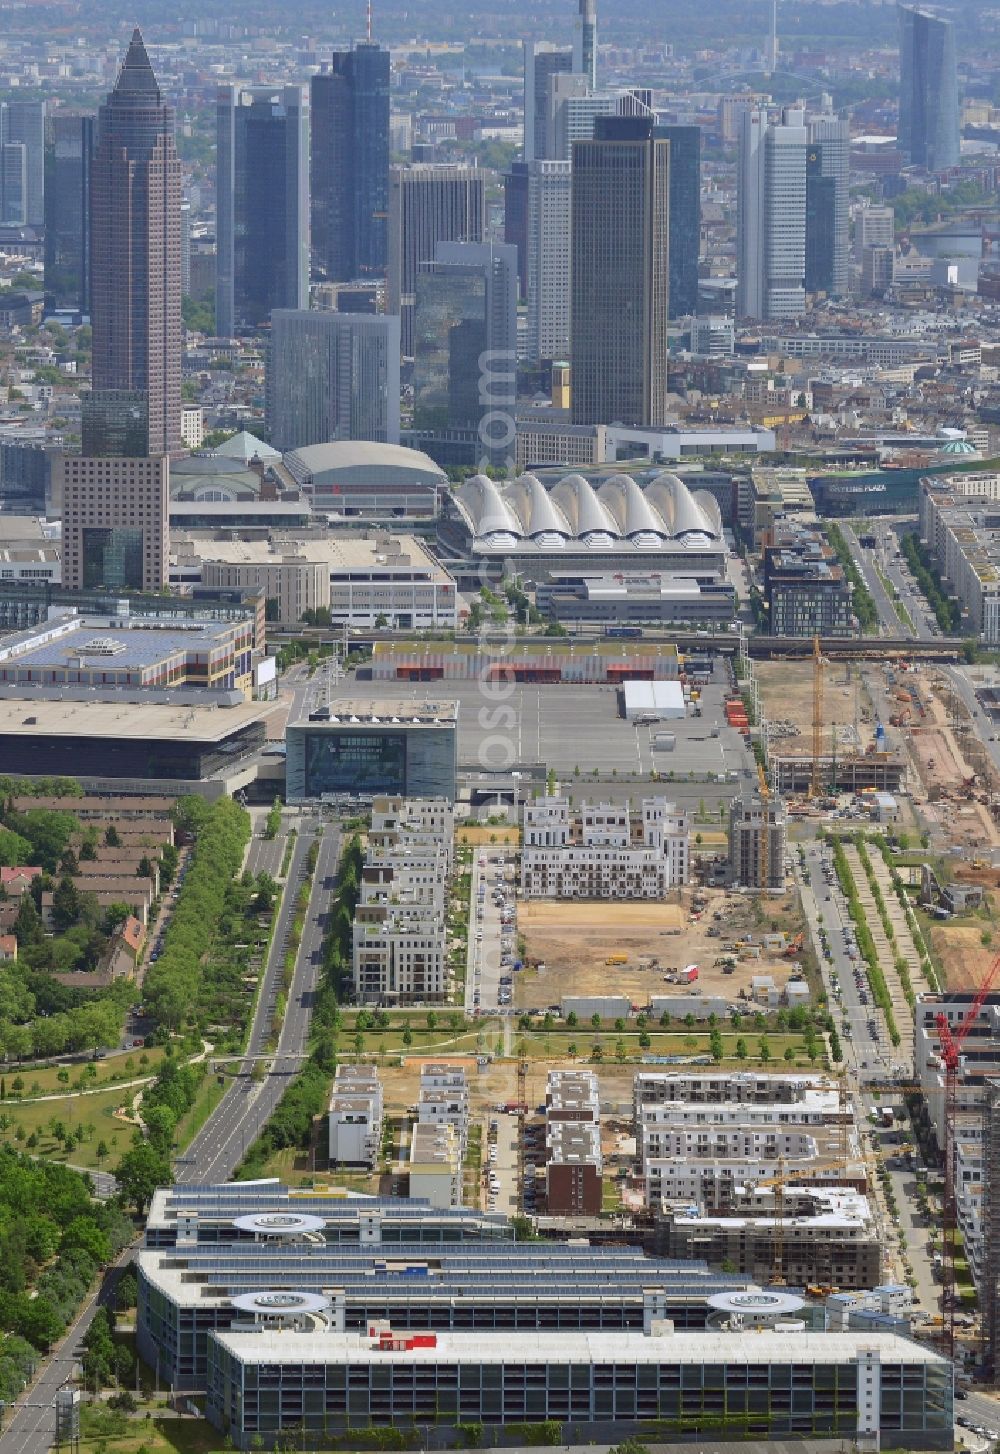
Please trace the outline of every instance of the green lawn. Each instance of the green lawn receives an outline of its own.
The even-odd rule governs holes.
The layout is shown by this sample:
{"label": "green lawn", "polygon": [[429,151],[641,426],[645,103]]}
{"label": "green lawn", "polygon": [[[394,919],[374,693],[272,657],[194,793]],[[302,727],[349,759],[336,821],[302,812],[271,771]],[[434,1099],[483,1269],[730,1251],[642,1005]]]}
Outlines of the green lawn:
{"label": "green lawn", "polygon": [[113,1450],[117,1454],[136,1454],[142,1446],[151,1454],[213,1454],[226,1448],[226,1440],[204,1420],[187,1418],[181,1419],[151,1418],[129,1420],[126,1434],[82,1439],[78,1447],[82,1454],[97,1454],[98,1449]]}
{"label": "green lawn", "polygon": [[[0,1115],[4,1129],[0,1133],[0,1139],[7,1144],[80,1167],[113,1170],[119,1158],[130,1147],[133,1127],[113,1115],[114,1110],[133,1095],[134,1091],[120,1089],[103,1091],[87,1096],[72,1095],[53,1100],[19,1104],[6,1103]],[[57,1143],[51,1133],[50,1123],[53,1119],[61,1121],[68,1130],[83,1124],[87,1131],[84,1141],[67,1154],[61,1142]],[[25,1139],[33,1133],[40,1139],[37,1147],[27,1148],[25,1140],[17,1141],[15,1134],[18,1125],[24,1129]],[[109,1154],[100,1164],[95,1150],[102,1140],[108,1145]]]}
{"label": "green lawn", "polygon": [[[109,1056],[101,1061],[81,1063],[65,1067],[51,1066],[42,1070],[29,1067],[7,1070],[2,1077],[6,1103],[48,1094],[66,1094],[72,1089],[94,1089],[156,1073],[164,1053],[160,1047],[147,1050],[135,1050]],[[59,1073],[68,1073],[69,1082],[60,1082]],[[17,1080],[24,1083],[19,1091],[15,1086]]]}

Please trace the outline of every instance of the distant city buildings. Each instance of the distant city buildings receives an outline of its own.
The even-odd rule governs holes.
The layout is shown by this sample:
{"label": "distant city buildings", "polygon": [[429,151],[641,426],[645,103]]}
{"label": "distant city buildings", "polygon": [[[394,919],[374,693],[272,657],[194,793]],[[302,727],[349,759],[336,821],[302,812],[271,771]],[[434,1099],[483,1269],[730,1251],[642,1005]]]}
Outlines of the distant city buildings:
{"label": "distant city buildings", "polygon": [[550,81],[553,76],[570,73],[573,68],[573,51],[555,49],[549,42],[524,41],[524,159],[528,163],[549,157],[548,140],[548,119],[551,101]]}
{"label": "distant city buildings", "polygon": [[570,354],[571,296],[570,280],[572,164],[568,161],[536,160],[528,168],[526,237],[527,242],[528,356],[533,361],[569,359]]}
{"label": "distant city buildings", "polygon": [[934,172],[942,172],[958,164],[960,152],[959,121],[954,22],[917,5],[909,6],[899,4],[898,9],[900,41],[899,146],[907,163]]}
{"label": "distant city buildings", "polygon": [[266,375],[266,416],[271,444],[282,451],[339,440],[364,440],[392,444],[399,444],[400,362],[398,318],[386,315],[279,309],[272,311]]}
{"label": "distant city buildings", "polygon": [[139,30],[135,30],[114,88],[99,111],[91,178],[91,314],[93,334],[92,374],[95,404],[102,390],[137,392],[146,398],[145,455],[158,456],[180,450],[182,320],[181,315],[181,172],[174,141],[174,112],[164,99],[150,65]]}
{"label": "distant city buildings", "polygon": [[303,309],[308,305],[309,256],[308,163],[308,111],[306,93],[302,87],[250,88],[221,86],[217,98],[217,166],[218,254],[216,296],[216,330],[223,338],[265,327],[275,308]]}
{"label": "distant city buildings", "polygon": [[698,280],[701,232],[701,127],[696,125],[657,124],[656,135],[665,137],[670,143],[669,224],[669,316],[673,319],[696,314],[698,306]]}
{"label": "distant city buildings", "polygon": [[3,222],[41,227],[45,222],[45,134],[46,104],[44,100],[21,101],[9,100],[0,103],[0,212]]}
{"label": "distant city buildings", "polygon": [[387,262],[387,224],[389,180],[390,55],[382,46],[368,42],[334,54],[331,65],[312,77],[310,87],[311,107],[311,240],[314,270],[319,277],[337,282],[384,275]]}

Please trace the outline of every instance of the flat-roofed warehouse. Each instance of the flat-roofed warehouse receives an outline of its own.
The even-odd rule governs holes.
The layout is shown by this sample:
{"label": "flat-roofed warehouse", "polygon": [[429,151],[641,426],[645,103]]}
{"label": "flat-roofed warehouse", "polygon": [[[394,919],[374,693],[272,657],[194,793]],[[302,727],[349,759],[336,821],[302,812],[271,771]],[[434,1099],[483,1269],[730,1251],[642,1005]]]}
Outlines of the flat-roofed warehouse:
{"label": "flat-roofed warehouse", "polygon": [[96,700],[75,695],[58,700],[0,696],[0,760],[11,775],[70,776],[80,779],[131,779],[137,782],[178,781],[195,784],[220,775],[261,748],[266,738],[264,719],[272,707],[265,703],[236,702],[232,705],[199,705]]}

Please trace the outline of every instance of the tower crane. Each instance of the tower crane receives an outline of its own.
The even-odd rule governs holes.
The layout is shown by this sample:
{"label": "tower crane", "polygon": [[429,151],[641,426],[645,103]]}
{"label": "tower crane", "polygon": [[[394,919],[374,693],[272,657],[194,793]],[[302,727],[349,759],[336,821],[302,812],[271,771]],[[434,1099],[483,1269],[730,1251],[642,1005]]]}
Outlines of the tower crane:
{"label": "tower crane", "polygon": [[822,791],[821,774],[821,766],[823,723],[823,659],[821,653],[819,634],[813,636],[812,660],[813,664],[813,699],[811,780],[809,792],[809,798],[819,797]]}
{"label": "tower crane", "polygon": [[984,1002],[1000,971],[1000,955],[992,962],[960,1024],[953,1031],[945,1011],[939,1011],[934,1018],[940,1047],[940,1057],[945,1074],[944,1129],[945,1184],[943,1214],[943,1254],[944,1298],[949,1356],[954,1359],[955,1335],[955,1262],[957,1223],[956,1176],[956,1134],[958,1081],[963,1045],[974,1025]]}

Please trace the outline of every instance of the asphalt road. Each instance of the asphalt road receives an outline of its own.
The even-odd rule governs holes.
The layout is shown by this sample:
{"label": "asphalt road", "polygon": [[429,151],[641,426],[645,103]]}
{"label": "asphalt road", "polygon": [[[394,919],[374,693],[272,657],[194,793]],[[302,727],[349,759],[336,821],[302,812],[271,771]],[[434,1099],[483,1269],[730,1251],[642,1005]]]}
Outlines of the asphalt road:
{"label": "asphalt road", "polygon": [[[176,1180],[180,1184],[226,1182],[264,1125],[300,1064],[305,1049],[320,964],[322,944],[339,855],[340,839],[338,828],[302,818],[248,1042],[248,1056],[216,1110],[176,1164]],[[283,962],[295,914],[295,902],[305,877],[308,850],[317,831],[322,833],[317,866],[288,1001],[276,1052],[264,1079],[253,1079],[253,1057],[266,1054],[275,1002],[280,989]]]}
{"label": "asphalt road", "polygon": [[875,604],[883,634],[897,636],[910,634],[900,620],[872,562],[870,552],[862,548],[854,529],[845,522],[839,522],[842,534]]}

